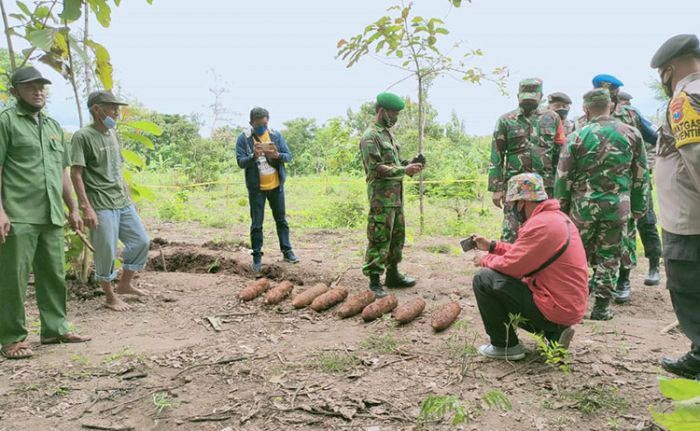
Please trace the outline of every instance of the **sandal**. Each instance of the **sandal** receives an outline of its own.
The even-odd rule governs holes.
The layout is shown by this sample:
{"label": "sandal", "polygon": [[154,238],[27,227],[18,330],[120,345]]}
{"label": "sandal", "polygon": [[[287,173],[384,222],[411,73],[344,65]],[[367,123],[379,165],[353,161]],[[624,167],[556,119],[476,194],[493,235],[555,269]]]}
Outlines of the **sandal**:
{"label": "sandal", "polygon": [[40,342],[45,345],[48,344],[76,343],[81,343],[86,342],[92,339],[89,337],[83,336],[73,333],[68,333],[54,337],[41,338]]}
{"label": "sandal", "polygon": [[24,359],[32,357],[33,353],[29,345],[26,341],[19,342],[5,345],[4,344],[0,350],[0,354],[4,357],[8,359]]}

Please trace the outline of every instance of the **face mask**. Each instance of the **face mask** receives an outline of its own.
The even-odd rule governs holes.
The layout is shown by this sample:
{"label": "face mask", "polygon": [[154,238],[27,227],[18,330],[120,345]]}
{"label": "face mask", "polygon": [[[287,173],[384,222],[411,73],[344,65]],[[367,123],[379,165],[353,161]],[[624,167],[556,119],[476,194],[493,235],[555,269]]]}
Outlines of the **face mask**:
{"label": "face mask", "polygon": [[387,128],[391,128],[396,124],[397,120],[397,119],[391,117],[385,113],[382,119],[381,125]]}
{"label": "face mask", "polygon": [[562,120],[564,120],[567,118],[569,111],[568,109],[558,109],[554,111],[559,115]]}
{"label": "face mask", "polygon": [[525,211],[525,207],[523,206],[522,210],[518,209],[518,205],[517,203],[513,206],[512,210],[513,216],[518,220],[519,224],[523,224],[527,220]]}
{"label": "face mask", "polygon": [[673,96],[673,92],[672,81],[673,75],[674,74],[670,73],[668,75],[668,79],[665,81],[663,81],[663,74],[662,77],[662,85],[665,95],[670,98]]}
{"label": "face mask", "polygon": [[24,110],[33,114],[38,112],[42,110],[43,106],[41,107],[37,107],[27,102],[23,99],[21,97],[17,97],[17,105],[21,107]]}
{"label": "face mask", "polygon": [[255,127],[253,129],[254,133],[258,136],[262,136],[266,131],[267,130],[267,126],[265,125],[257,127]]}
{"label": "face mask", "polygon": [[527,100],[529,101],[523,101],[520,103],[520,107],[522,108],[526,115],[528,115],[533,112],[538,108],[539,104],[539,103],[535,101],[531,101]]}
{"label": "face mask", "polygon": [[117,120],[109,116],[105,116],[104,120],[103,118],[102,120],[102,124],[108,129],[112,129],[116,128],[117,124]]}

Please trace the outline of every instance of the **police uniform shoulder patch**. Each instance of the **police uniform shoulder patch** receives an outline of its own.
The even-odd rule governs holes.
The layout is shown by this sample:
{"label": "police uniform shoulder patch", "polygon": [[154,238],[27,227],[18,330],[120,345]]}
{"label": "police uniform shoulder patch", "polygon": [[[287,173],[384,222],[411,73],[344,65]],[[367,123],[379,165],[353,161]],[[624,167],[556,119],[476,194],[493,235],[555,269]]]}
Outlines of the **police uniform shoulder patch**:
{"label": "police uniform shoulder patch", "polygon": [[700,143],[700,114],[691,104],[688,96],[685,92],[681,92],[670,102],[668,110],[669,120],[676,142],[676,149],[686,145],[694,143]]}

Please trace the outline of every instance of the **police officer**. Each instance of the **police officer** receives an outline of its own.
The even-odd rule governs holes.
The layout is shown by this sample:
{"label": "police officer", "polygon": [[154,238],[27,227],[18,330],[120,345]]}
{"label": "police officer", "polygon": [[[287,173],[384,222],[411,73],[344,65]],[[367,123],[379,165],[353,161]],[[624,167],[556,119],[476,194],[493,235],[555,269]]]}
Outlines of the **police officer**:
{"label": "police officer", "polygon": [[17,69],[11,76],[11,93],[16,99],[16,105],[0,112],[0,299],[0,353],[8,359],[28,358],[33,353],[27,341],[24,304],[30,270],[34,273],[36,295],[41,323],[41,344],[85,342],[90,339],[70,332],[66,314],[67,291],[65,286],[63,225],[65,220],[63,205],[64,200],[70,210],[69,223],[74,230],[82,229],[82,222],[72,194],[68,172],[70,157],[61,126],[41,111],[46,103],[45,85],[51,83],[32,67]]}
{"label": "police officer", "polygon": [[685,378],[698,378],[700,374],[700,276],[700,42],[696,35],[683,34],[672,37],[661,46],[651,60],[651,67],[657,69],[665,92],[671,98],[661,131],[656,162],[656,184],[658,193],[663,242],[663,253],[668,287],[674,309],[683,332],[691,341],[690,351],[679,359],[662,358],[662,365],[665,370]]}
{"label": "police officer", "polygon": [[[405,175],[412,176],[423,170],[423,164],[419,162],[409,162],[400,158],[400,146],[390,130],[396,123],[400,112],[405,106],[404,100],[396,94],[386,92],[377,95],[375,108],[376,114],[374,122],[364,133],[359,145],[366,176],[369,205],[368,225],[367,230],[368,244],[362,273],[370,278],[369,288],[378,297],[387,296],[379,280],[386,267],[385,286],[390,287],[413,287],[416,283],[416,279],[400,274],[397,267],[402,258],[402,250],[405,238],[405,231],[403,181]],[[413,160],[425,161],[419,157]]]}

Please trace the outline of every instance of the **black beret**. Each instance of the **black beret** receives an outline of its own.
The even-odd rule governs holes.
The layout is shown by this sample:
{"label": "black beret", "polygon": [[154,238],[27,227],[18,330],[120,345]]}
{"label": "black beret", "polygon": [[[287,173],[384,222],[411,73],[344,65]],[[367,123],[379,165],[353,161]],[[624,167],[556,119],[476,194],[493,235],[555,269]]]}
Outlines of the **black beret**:
{"label": "black beret", "polygon": [[626,92],[620,91],[618,94],[618,100],[631,101],[633,98],[633,96]]}
{"label": "black beret", "polygon": [[566,94],[562,92],[557,92],[550,94],[548,97],[548,102],[551,103],[555,103],[557,102],[562,103],[571,104],[572,102],[571,98]]}
{"label": "black beret", "polygon": [[700,56],[700,42],[695,34],[681,34],[672,37],[662,44],[653,57],[650,64],[651,68],[660,68],[679,56],[692,53]]}

